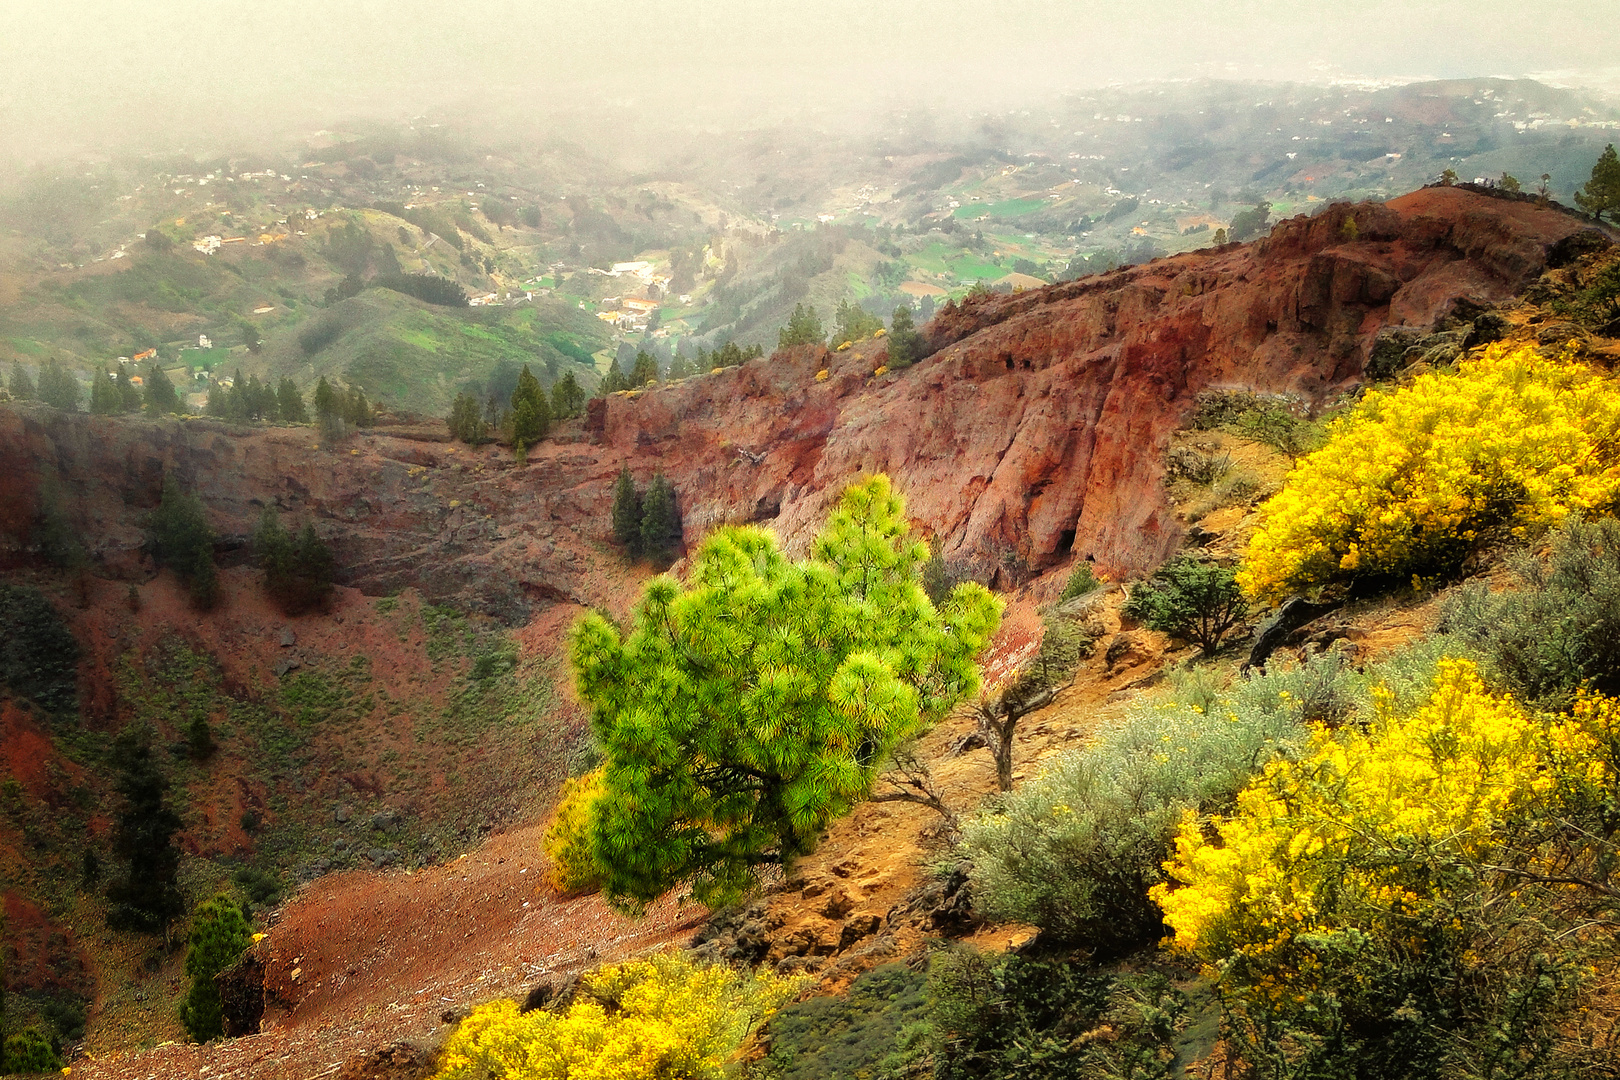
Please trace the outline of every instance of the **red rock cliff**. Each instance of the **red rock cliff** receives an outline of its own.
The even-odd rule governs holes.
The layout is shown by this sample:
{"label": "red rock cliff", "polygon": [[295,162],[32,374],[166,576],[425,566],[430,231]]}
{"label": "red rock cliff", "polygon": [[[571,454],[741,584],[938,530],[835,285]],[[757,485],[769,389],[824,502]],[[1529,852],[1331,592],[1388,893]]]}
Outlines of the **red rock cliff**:
{"label": "red rock cliff", "polygon": [[609,604],[623,599],[624,565],[604,544],[612,479],[625,462],[642,481],[661,469],[679,491],[689,542],[718,522],[771,520],[790,546],[802,547],[845,481],[865,471],[887,471],[907,495],[914,519],[944,540],[948,555],[985,568],[1050,565],[1075,552],[1116,573],[1138,571],[1162,559],[1179,540],[1162,488],[1163,449],[1204,388],[1233,387],[1293,395],[1312,406],[1357,382],[1376,333],[1386,325],[1429,326],[1460,297],[1485,304],[1513,296],[1541,271],[1554,244],[1587,226],[1565,213],[1453,189],[1427,189],[1387,203],[1339,207],[1282,223],[1264,241],[1196,252],[1045,289],[984,299],[943,312],[925,329],[938,352],[908,370],[871,377],[885,357],[881,340],[839,354],[810,348],[650,391],[593,402],[582,441],[546,443],[519,469],[492,448],[477,452],[372,433],[334,451],[315,449],[306,429],[236,429],[212,421],[150,422],[61,415],[35,409],[0,409],[0,559],[37,511],[40,479],[54,476],[93,552],[113,571],[136,571],[141,517],[154,504],[165,469],[197,487],[230,547],[251,532],[263,504],[314,516],[335,544],[345,582],[379,593],[413,583],[430,595],[520,619],[537,599]]}

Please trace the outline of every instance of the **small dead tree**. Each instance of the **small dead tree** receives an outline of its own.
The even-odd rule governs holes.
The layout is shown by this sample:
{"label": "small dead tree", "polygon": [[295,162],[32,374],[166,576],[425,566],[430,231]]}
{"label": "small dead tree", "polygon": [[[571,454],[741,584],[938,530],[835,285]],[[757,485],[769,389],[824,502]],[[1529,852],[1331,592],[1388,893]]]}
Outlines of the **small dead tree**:
{"label": "small dead tree", "polygon": [[897,748],[891,755],[888,768],[879,779],[880,786],[870,797],[871,802],[905,802],[926,807],[941,815],[947,840],[954,842],[960,833],[959,817],[944,801],[927,763],[918,755],[916,741],[910,741]]}
{"label": "small dead tree", "polygon": [[1044,633],[1037,654],[1014,675],[981,697],[972,709],[976,724],[976,735],[964,749],[982,746],[990,751],[994,760],[999,792],[1011,791],[1013,786],[1013,751],[1016,728],[1024,717],[1050,704],[1061,690],[1072,682],[1080,661],[1090,652],[1094,640],[1073,620],[1058,614],[1049,614],[1044,620]]}

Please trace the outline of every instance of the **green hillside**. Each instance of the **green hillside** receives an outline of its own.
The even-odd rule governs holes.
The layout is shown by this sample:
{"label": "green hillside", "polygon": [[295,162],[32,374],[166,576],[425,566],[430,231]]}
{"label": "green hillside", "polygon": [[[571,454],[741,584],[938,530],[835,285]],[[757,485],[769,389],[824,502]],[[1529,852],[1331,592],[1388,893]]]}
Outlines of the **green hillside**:
{"label": "green hillside", "polygon": [[432,415],[445,414],[459,388],[489,382],[503,362],[513,369],[527,363],[545,385],[571,367],[583,385],[595,385],[594,353],[608,342],[604,324],[566,301],[545,298],[513,307],[449,308],[432,306],[385,289],[368,289],[270,337],[250,368],[266,368],[272,377],[290,376],[304,387],[323,376],[363,388],[370,397],[396,408]]}

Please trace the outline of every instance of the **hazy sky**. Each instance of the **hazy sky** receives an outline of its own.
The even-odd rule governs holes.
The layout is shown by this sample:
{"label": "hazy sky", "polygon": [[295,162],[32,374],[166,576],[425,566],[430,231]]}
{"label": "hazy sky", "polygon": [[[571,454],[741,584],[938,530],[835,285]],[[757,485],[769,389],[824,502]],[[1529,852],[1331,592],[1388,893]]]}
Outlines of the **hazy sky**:
{"label": "hazy sky", "polygon": [[1415,0],[1320,3],[1202,0],[995,2],[991,0],[517,0],[501,4],[407,0],[0,0],[0,146],[15,159],[136,142],[278,137],[358,117],[396,120],[418,113],[487,110],[516,118],[595,101],[679,114],[921,100],[952,108],[997,105],[1110,82],[1202,76],[1283,79],[1454,77],[1562,72],[1567,78],[1594,74],[1620,86],[1620,25],[1613,0]]}

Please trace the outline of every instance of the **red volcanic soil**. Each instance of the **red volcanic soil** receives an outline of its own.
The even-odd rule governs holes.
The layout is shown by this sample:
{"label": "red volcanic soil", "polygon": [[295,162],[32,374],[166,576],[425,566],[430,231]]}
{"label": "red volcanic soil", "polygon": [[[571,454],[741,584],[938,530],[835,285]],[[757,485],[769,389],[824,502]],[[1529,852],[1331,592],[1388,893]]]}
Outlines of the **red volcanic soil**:
{"label": "red volcanic soil", "polygon": [[111,1055],[73,1063],[75,1074],[99,1080],[139,1080],[203,1076],[233,1080],[300,1080],[333,1075],[348,1060],[385,1043],[409,1039],[431,1045],[445,1032],[441,1014],[503,996],[521,999],[534,984],[688,939],[708,912],[663,900],[638,921],[613,914],[597,897],[560,898],[542,883],[541,826],[531,825],[494,837],[475,852],[447,864],[407,874],[348,873],[317,880],[290,902],[264,944],[268,1008],[261,1034],[202,1046],[173,1043],[138,1053]]}

